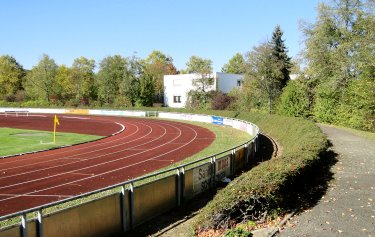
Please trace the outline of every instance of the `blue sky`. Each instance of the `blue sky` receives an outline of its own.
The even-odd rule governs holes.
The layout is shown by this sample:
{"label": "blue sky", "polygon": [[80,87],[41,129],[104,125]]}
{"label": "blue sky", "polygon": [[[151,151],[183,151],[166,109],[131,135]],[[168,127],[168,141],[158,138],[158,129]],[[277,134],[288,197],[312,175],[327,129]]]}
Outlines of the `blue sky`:
{"label": "blue sky", "polygon": [[154,50],[159,50],[173,58],[175,66],[179,69],[184,69],[189,58],[194,55],[213,60],[214,71],[220,71],[222,66],[237,52],[244,53],[249,51],[255,46],[271,38],[275,26],[279,24],[284,32],[285,43],[289,50],[289,55],[293,57],[301,50],[303,37],[299,27],[299,21],[315,22],[316,8],[320,0],[214,0],[59,0],[14,0],[0,2],[0,55],[8,54],[14,56],[26,69],[30,69],[37,64],[43,54],[47,54],[55,60],[57,64],[71,65],[75,58],[82,56],[99,61],[109,55],[119,54],[126,57],[134,54],[143,59]]}

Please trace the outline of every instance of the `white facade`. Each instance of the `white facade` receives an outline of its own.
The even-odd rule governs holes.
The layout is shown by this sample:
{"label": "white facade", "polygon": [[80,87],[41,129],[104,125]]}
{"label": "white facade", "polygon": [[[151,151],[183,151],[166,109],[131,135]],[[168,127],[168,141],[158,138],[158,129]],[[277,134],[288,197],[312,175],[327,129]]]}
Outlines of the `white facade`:
{"label": "white facade", "polygon": [[[164,75],[164,106],[178,108],[184,108],[187,100],[187,95],[190,90],[196,89],[193,85],[193,80],[201,77],[201,74],[180,74],[176,75]],[[217,89],[225,93],[229,92],[234,88],[242,84],[243,75],[242,75],[217,72],[213,74],[214,81],[213,85],[209,88],[207,88],[207,91],[215,90]]]}

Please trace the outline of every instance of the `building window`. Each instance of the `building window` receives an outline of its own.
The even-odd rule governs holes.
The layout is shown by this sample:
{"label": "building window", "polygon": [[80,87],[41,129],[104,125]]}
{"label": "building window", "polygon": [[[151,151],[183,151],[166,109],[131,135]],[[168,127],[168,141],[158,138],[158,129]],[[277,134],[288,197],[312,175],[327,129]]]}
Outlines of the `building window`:
{"label": "building window", "polygon": [[242,84],[242,80],[237,80],[237,85],[239,88]]}
{"label": "building window", "polygon": [[176,103],[181,103],[181,96],[173,96],[173,102]]}

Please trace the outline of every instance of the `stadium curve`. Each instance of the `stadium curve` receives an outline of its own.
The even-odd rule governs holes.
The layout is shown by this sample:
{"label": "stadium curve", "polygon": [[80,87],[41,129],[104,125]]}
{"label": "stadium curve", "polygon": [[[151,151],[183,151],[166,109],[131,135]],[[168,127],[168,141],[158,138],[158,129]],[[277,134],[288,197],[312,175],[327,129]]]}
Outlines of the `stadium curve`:
{"label": "stadium curve", "polygon": [[[198,126],[172,121],[152,119],[103,116],[64,115],[59,117],[60,124],[58,128],[60,132],[72,132],[105,136],[105,138],[91,142],[62,148],[18,156],[0,160],[0,216],[5,215],[48,203],[60,200],[122,182],[143,175],[184,159],[200,151],[210,145],[215,138],[215,134],[207,129]],[[8,127],[41,130],[51,130],[53,115],[47,114],[34,114],[27,116],[2,116],[0,120],[0,127]]]}

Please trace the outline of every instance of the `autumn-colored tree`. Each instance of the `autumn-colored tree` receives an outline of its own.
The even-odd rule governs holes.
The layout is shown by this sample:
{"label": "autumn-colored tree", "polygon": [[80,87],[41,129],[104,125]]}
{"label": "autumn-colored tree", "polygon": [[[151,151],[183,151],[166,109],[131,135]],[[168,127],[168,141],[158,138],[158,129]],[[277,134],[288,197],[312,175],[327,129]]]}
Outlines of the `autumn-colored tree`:
{"label": "autumn-colored tree", "polygon": [[156,102],[163,102],[164,86],[163,79],[164,81],[164,75],[173,75],[178,73],[173,63],[172,57],[166,55],[160,51],[155,50],[151,52],[145,60],[143,60],[144,70],[147,75],[147,77],[151,77],[154,81],[153,80],[155,94],[154,96]]}

